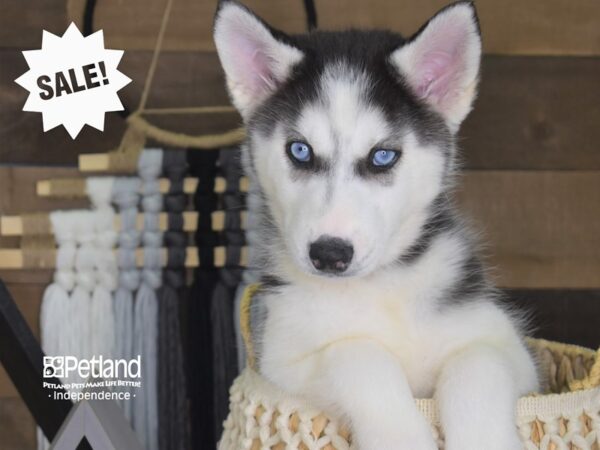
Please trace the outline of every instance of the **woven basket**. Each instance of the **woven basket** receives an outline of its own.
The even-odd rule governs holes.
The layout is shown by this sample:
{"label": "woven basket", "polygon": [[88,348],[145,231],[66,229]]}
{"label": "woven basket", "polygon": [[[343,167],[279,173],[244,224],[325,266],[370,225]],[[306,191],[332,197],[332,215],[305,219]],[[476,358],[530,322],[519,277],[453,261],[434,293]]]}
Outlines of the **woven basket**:
{"label": "woven basket", "polygon": [[[538,356],[546,378],[544,389],[545,395],[531,395],[520,399],[517,406],[517,423],[524,449],[561,450],[600,450],[600,358],[596,352],[585,348],[541,340],[532,340],[528,343]],[[247,368],[236,380],[230,390],[230,414],[224,424],[224,430],[218,450],[238,450],[242,449],[261,450],[315,449],[342,450],[350,448],[351,438],[348,432],[335,420],[310,407],[304,400],[287,395],[268,382],[251,368]],[[440,450],[444,447],[436,406],[432,399],[420,399],[415,401],[419,409],[430,422]]]}

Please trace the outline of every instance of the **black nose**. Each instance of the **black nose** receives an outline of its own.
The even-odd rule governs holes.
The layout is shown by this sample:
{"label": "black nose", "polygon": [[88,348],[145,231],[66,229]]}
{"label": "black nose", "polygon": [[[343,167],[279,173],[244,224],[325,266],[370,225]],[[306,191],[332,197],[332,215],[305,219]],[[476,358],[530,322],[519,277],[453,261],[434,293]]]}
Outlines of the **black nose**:
{"label": "black nose", "polygon": [[354,253],[352,245],[348,241],[333,237],[327,236],[321,236],[319,239],[310,245],[309,256],[315,268],[320,271],[332,273],[342,273],[347,269]]}

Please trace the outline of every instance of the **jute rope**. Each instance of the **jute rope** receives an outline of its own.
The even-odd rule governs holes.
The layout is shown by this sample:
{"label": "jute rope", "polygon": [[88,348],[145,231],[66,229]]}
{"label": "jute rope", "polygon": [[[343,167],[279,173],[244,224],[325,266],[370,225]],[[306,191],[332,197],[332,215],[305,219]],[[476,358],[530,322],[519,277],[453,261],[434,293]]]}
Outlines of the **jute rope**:
{"label": "jute rope", "polygon": [[55,242],[53,236],[39,236],[23,236],[20,242],[20,246],[23,251],[23,267],[31,267],[31,263],[36,265],[32,267],[36,267],[48,268],[52,267],[56,259],[56,254],[52,252],[48,252],[48,250],[55,250]]}
{"label": "jute rope", "polygon": [[53,179],[50,185],[50,190],[49,194],[52,196],[63,197],[67,198],[74,197],[80,197],[80,193],[85,192],[86,181],[84,177],[80,179]]}
{"label": "jute rope", "polygon": [[110,171],[121,172],[133,172],[137,170],[137,162],[146,142],[146,136],[139,130],[130,126],[126,131],[118,148],[114,151],[108,153],[109,156],[108,167]]}
{"label": "jute rope", "polygon": [[144,108],[143,112],[146,115],[177,114],[205,114],[228,113],[233,113],[237,111],[233,106],[225,105],[217,105],[215,106],[184,107],[176,108]]}
{"label": "jute rope", "polygon": [[137,113],[135,113],[127,119],[131,126],[143,133],[146,137],[150,137],[164,144],[179,147],[191,147],[197,149],[211,149],[233,145],[242,141],[245,136],[245,131],[243,127],[231,130],[223,133],[194,136],[165,130],[151,124]]}
{"label": "jute rope", "polygon": [[82,26],[85,7],[86,6],[84,1],[76,0],[68,0],[66,3],[66,7],[67,15],[71,21],[75,23],[80,30],[83,28]]}
{"label": "jute rope", "polygon": [[47,213],[33,213],[31,214],[23,215],[21,219],[22,223],[23,235],[44,235],[53,229],[49,217]]}
{"label": "jute rope", "polygon": [[155,73],[159,56],[162,48],[163,41],[173,4],[173,0],[167,0],[156,43],[151,62],[139,103],[138,111],[142,111],[145,108],[150,89]]}
{"label": "jute rope", "polygon": [[54,237],[50,235],[46,235],[42,236],[38,235],[28,236],[23,236],[20,241],[20,248],[23,250],[55,250],[55,244]]}

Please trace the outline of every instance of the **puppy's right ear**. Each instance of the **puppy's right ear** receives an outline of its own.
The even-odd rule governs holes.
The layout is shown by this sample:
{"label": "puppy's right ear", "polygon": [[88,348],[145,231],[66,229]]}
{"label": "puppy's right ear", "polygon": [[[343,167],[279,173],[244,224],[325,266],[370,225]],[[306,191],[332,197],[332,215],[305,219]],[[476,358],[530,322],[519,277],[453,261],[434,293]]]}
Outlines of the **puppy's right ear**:
{"label": "puppy's right ear", "polygon": [[214,38],[218,54],[225,73],[229,92],[233,102],[246,121],[253,111],[287,79],[293,66],[302,60],[303,54],[299,49],[277,38],[267,25],[245,7],[233,1],[222,1],[215,20]]}

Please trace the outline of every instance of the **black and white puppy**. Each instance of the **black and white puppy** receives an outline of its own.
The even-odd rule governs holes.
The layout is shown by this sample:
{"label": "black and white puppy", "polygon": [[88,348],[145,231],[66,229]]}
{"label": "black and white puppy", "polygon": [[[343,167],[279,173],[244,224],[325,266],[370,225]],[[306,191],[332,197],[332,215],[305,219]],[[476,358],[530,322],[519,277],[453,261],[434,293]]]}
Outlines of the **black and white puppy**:
{"label": "black and white puppy", "polygon": [[517,397],[538,388],[535,365],[523,341],[518,318],[497,305],[497,293],[487,279],[468,228],[457,216],[448,197],[457,171],[455,136],[476,95],[482,44],[474,5],[460,1],[441,10],[410,40],[388,31],[315,32],[292,37],[273,29],[240,4],[225,0],[216,14],[215,41],[233,102],[243,116],[248,135],[244,150],[246,171],[256,189],[249,201],[252,213],[260,216],[258,260],[265,283],[258,300],[262,312],[257,344],[259,372],[284,390],[307,398],[326,411],[349,421],[355,446],[363,450],[433,450],[437,448],[428,423],[415,407],[414,398],[436,396],[448,450],[517,450],[522,448],[514,421]]}

